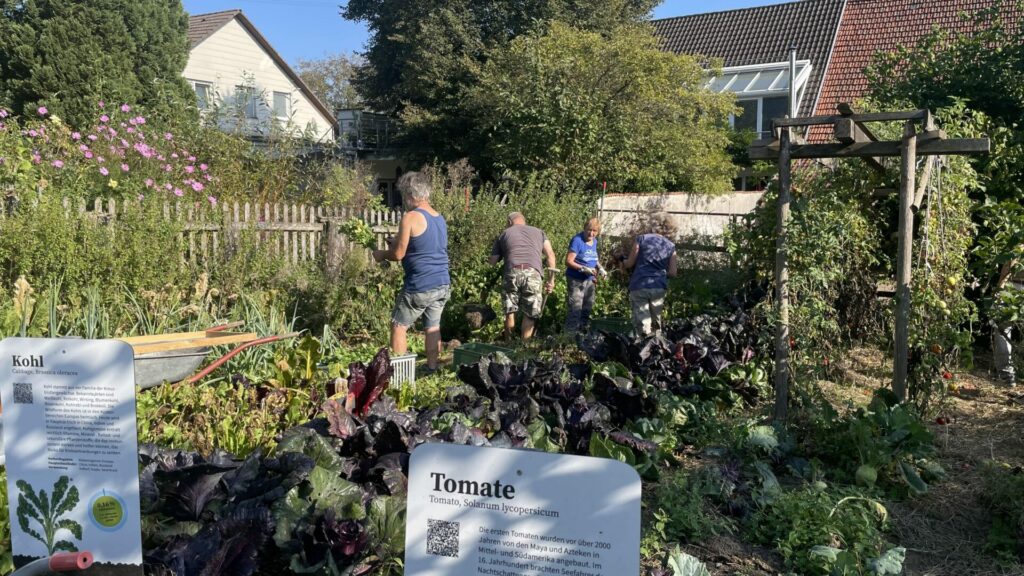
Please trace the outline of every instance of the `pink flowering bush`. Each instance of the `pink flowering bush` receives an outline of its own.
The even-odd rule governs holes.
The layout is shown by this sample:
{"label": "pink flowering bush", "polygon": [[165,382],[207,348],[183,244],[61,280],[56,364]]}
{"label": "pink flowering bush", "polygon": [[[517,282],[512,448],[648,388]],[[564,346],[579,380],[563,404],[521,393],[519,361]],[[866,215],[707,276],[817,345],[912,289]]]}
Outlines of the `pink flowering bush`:
{"label": "pink flowering bush", "polygon": [[90,199],[97,197],[120,199],[158,198],[162,199],[193,198],[198,202],[213,204],[217,197],[217,180],[209,167],[213,162],[207,159],[199,161],[172,133],[165,130],[150,130],[145,116],[133,111],[129,104],[116,107],[103,106],[95,124],[87,130],[73,130],[41,105],[33,117],[15,118],[0,108],[0,186],[14,186],[15,196],[41,190],[64,197]]}

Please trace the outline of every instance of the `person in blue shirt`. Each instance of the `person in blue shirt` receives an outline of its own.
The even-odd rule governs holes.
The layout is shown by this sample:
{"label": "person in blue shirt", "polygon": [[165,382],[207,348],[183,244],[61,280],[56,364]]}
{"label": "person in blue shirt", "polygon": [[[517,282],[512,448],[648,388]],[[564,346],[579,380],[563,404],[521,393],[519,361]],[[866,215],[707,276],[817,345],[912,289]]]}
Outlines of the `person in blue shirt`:
{"label": "person in blue shirt", "polygon": [[441,344],[440,321],[443,310],[450,297],[450,284],[447,228],[445,218],[432,207],[429,201],[432,184],[430,177],[422,172],[406,172],[398,181],[397,186],[402,195],[406,211],[401,220],[397,236],[393,238],[388,250],[375,250],[372,255],[378,263],[387,260],[401,262],[404,270],[404,283],[392,313],[391,346],[394,355],[404,355],[407,351],[407,330],[420,316],[424,317],[425,342],[428,372],[437,371]]}
{"label": "person in blue shirt", "polygon": [[661,316],[668,287],[668,278],[675,277],[678,269],[678,264],[675,244],[665,236],[671,236],[674,229],[671,221],[664,214],[651,219],[651,232],[636,237],[630,254],[624,262],[626,269],[633,268],[629,289],[629,294],[634,332],[637,336],[647,336],[661,331]]}
{"label": "person in blue shirt", "polygon": [[566,334],[573,335],[579,332],[585,332],[589,329],[590,314],[594,304],[598,276],[605,274],[598,261],[598,237],[600,233],[600,221],[596,218],[592,218],[587,221],[583,231],[572,238],[566,255],[567,299],[567,315],[564,329]]}

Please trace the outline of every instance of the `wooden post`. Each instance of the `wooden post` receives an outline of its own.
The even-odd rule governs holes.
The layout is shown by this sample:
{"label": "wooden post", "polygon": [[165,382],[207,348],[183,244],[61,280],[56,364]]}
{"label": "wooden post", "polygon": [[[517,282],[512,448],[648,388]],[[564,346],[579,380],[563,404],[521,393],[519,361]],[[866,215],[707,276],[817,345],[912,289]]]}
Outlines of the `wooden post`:
{"label": "wooden post", "polygon": [[914,121],[907,121],[904,128],[901,150],[901,180],[900,184],[896,292],[895,349],[893,390],[900,402],[905,401],[907,396],[906,386],[908,373],[909,341],[909,328],[911,297],[910,293],[914,218],[912,207],[916,190],[915,182],[917,153]]}
{"label": "wooden post", "polygon": [[791,190],[791,160],[790,153],[791,129],[787,127],[781,130],[780,140],[779,167],[779,191],[777,212],[775,281],[776,289],[776,309],[778,317],[775,334],[775,354],[774,381],[776,394],[774,412],[774,420],[783,421],[787,418],[788,408],[789,356],[790,355],[789,336],[789,303],[788,280],[787,227],[790,216]]}

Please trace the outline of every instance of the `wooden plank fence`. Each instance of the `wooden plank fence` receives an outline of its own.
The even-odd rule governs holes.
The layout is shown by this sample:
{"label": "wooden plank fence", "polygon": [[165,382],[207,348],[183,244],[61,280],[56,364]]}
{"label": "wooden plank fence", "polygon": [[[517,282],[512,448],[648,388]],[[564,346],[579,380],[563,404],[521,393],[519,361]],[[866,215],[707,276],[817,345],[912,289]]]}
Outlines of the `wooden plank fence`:
{"label": "wooden plank fence", "polygon": [[[302,204],[274,203],[219,203],[215,205],[182,201],[162,203],[162,214],[166,220],[181,223],[187,260],[204,262],[218,256],[236,242],[240,235],[252,231],[258,241],[267,251],[291,264],[313,261],[323,257],[329,265],[355,247],[339,230],[340,224],[353,217],[359,217],[368,223],[375,232],[378,248],[385,247],[388,237],[396,233],[402,210],[358,210]],[[92,202],[63,200],[65,209],[92,216],[100,221],[107,222],[117,218],[119,206],[117,200],[97,198]]]}

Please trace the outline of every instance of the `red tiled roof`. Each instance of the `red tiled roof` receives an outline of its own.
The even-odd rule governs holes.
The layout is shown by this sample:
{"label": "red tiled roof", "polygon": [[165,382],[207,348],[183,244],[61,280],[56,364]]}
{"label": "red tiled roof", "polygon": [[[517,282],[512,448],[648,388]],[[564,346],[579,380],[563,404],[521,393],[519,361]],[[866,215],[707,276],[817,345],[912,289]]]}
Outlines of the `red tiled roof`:
{"label": "red tiled roof", "polygon": [[[838,34],[815,113],[819,115],[835,114],[837,104],[845,102],[851,103],[868,95],[868,82],[863,70],[871,63],[874,53],[881,51],[890,51],[900,45],[912,46],[935,27],[957,32],[970,31],[973,27],[972,15],[997,4],[999,0],[848,0],[841,21]],[[1016,12],[1009,2],[1004,10]]]}

